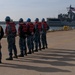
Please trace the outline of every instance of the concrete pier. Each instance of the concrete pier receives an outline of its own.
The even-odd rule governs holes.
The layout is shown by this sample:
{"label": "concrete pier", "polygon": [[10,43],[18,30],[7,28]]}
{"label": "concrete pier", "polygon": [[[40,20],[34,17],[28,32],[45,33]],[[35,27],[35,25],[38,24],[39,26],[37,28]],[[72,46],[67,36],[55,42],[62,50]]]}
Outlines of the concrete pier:
{"label": "concrete pier", "polygon": [[[37,52],[36,52],[33,54],[26,56],[22,58],[15,59],[15,58],[11,61],[4,60],[8,57],[7,39],[5,38],[3,38],[1,42],[2,42],[2,53],[3,55],[2,60],[2,64],[0,64],[0,75],[75,75],[75,30],[71,30],[69,31],[65,31],[49,32],[47,33],[48,47],[50,48]],[[19,44],[18,40],[19,42],[19,38],[17,35],[16,39],[16,43],[18,52],[19,55]]]}

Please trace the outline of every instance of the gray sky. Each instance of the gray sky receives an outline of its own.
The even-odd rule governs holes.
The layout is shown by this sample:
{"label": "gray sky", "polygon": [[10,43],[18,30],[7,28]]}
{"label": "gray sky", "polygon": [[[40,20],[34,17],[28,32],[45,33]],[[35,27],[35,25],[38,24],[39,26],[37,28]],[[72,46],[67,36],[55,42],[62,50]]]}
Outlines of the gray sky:
{"label": "gray sky", "polygon": [[23,17],[22,18],[25,20],[27,20],[27,18],[31,18],[33,22],[35,19],[35,18],[39,18],[41,21],[42,18],[53,17],[58,17],[56,16],[60,13],[66,13],[67,11],[67,9],[66,8],[70,6],[70,4],[75,7],[75,0],[0,0],[0,21],[4,21],[6,16],[10,16],[13,20],[17,20],[18,22],[19,18]]}

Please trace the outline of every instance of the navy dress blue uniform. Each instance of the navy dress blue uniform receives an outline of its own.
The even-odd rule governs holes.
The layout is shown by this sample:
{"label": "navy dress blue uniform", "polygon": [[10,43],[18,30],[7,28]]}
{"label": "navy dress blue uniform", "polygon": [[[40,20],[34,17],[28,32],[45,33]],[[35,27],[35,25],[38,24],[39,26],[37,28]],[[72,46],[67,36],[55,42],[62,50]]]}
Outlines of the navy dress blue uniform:
{"label": "navy dress blue uniform", "polygon": [[4,32],[2,26],[0,26],[0,64],[1,62],[2,57],[1,48],[1,40],[4,35]]}

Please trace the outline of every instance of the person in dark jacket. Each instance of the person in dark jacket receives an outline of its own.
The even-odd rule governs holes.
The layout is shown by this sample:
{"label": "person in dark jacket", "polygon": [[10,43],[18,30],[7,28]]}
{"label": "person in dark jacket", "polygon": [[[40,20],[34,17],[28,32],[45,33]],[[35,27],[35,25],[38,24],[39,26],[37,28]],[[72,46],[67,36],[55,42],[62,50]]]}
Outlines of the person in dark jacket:
{"label": "person in dark jacket", "polygon": [[1,62],[2,57],[1,48],[2,48],[1,45],[1,40],[4,35],[4,32],[2,26],[0,26],[0,64]]}
{"label": "person in dark jacket", "polygon": [[48,48],[48,47],[47,44],[48,46],[47,41],[47,37],[46,39],[47,35],[46,37],[47,32],[49,29],[49,27],[47,23],[43,17],[42,19],[42,23],[41,21],[42,29],[42,37],[41,35],[42,47],[43,45],[42,49]]}
{"label": "person in dark jacket", "polygon": [[18,58],[17,55],[17,50],[15,42],[16,32],[17,31],[15,25],[15,23],[10,20],[12,19],[8,16],[7,15],[5,19],[6,25],[5,32],[7,39],[8,47],[9,57],[5,59],[8,60],[13,60],[13,56],[12,58],[13,54],[13,49],[14,51],[14,58]]}
{"label": "person in dark jacket", "polygon": [[17,56],[20,57],[24,57],[25,54],[27,57],[27,53],[26,40],[27,32],[27,28],[26,24],[21,17],[19,20],[19,26],[18,30],[19,38],[19,43],[20,51],[20,55]]}
{"label": "person in dark jacket", "polygon": [[26,26],[27,24],[27,45],[29,50],[28,54],[34,53],[34,24],[32,23],[30,18],[28,18],[27,21]]}
{"label": "person in dark jacket", "polygon": [[42,29],[41,22],[40,23],[38,18],[36,18],[35,21],[34,25],[35,27],[35,35],[34,33],[35,37],[35,52],[38,52],[38,46],[40,51],[41,49],[41,33]]}

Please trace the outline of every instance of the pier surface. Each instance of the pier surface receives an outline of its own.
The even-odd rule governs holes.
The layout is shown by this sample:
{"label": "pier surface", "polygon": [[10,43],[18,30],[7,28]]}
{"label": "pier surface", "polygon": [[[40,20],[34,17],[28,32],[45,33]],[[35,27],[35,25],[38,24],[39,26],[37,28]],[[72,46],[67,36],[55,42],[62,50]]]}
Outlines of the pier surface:
{"label": "pier surface", "polygon": [[[75,75],[75,30],[71,30],[69,31],[65,31],[49,32],[47,33],[48,47],[48,49],[43,50],[30,55],[29,54],[26,56],[22,58],[15,59],[15,58],[11,61],[4,60],[8,57],[7,39],[5,38],[3,38],[1,42],[2,42],[2,64],[0,64],[0,75]],[[20,51],[19,48],[19,38],[17,35],[16,40],[16,44],[18,52],[18,55]]]}

